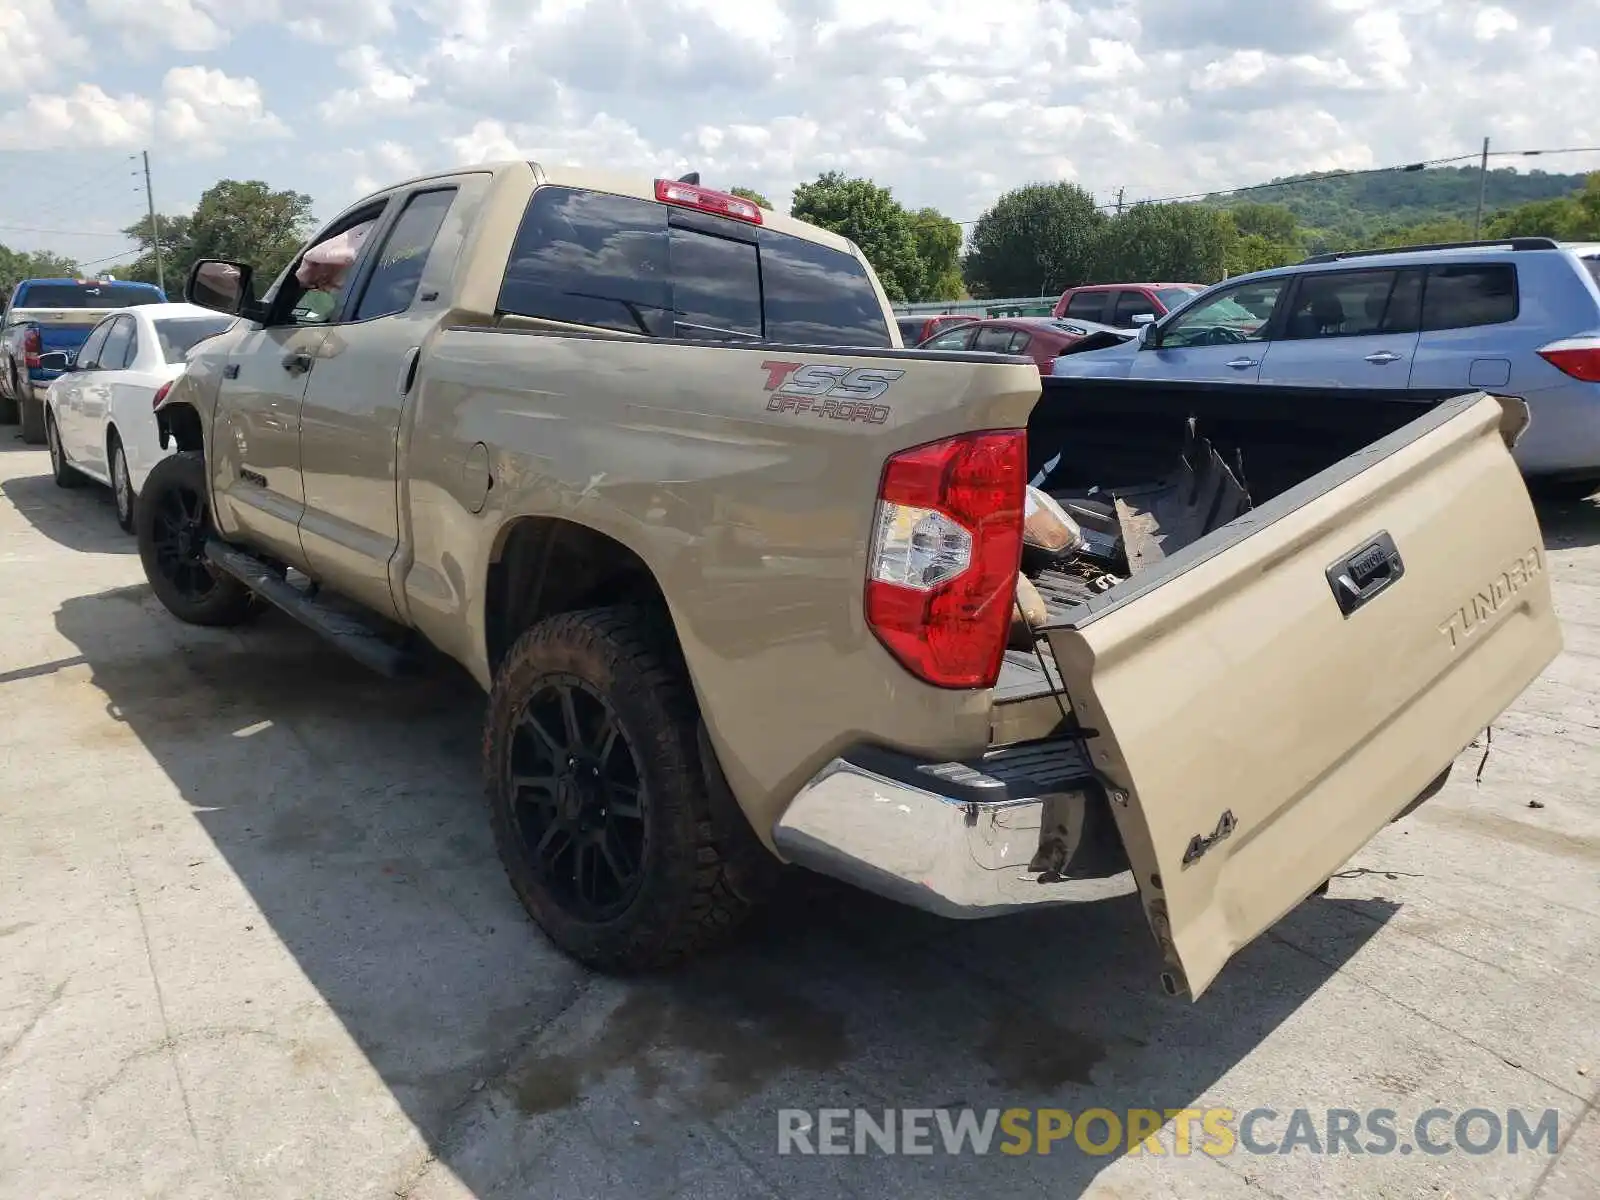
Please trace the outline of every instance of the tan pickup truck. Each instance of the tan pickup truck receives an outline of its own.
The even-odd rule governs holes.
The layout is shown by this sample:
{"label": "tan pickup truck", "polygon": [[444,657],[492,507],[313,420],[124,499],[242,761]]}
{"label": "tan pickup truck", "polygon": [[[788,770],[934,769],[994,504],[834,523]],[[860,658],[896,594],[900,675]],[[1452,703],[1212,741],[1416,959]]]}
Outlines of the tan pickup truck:
{"label": "tan pickup truck", "polygon": [[[788,862],[951,916],[974,917],[1138,891],[1176,993],[1197,996],[1232,954],[1308,896],[1388,822],[1436,789],[1453,759],[1559,652],[1539,526],[1509,448],[1527,422],[1522,404],[1486,396],[1385,398],[1185,385],[1045,381],[1025,357],[904,350],[873,272],[847,240],[688,181],[623,179],[514,161],[411,180],[359,202],[308,244],[374,222],[334,294],[307,297],[290,267],[258,297],[246,263],[197,264],[187,297],[241,319],[200,349],[157,413],[163,441],[181,451],[156,467],[137,503],[138,546],[155,594],[183,621],[232,625],[272,602],[380,670],[402,671],[417,640],[461,662],[489,693],[482,759],[493,827],[512,883],[534,919],[564,950],[600,969],[643,969],[677,960],[729,931]],[[1081,524],[1073,556],[1041,559],[1022,537],[1030,481]],[[1017,639],[1019,565],[1044,609]]]}

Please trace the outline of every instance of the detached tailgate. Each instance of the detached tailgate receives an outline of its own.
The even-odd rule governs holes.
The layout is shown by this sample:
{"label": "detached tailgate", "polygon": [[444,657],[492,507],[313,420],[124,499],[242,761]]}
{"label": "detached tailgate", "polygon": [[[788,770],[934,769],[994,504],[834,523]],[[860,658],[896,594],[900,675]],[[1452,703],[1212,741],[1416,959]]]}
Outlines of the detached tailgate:
{"label": "detached tailgate", "polygon": [[1166,954],[1171,989],[1198,997],[1231,955],[1274,923],[1334,872],[1428,785],[1555,657],[1561,646],[1536,516],[1508,445],[1526,423],[1526,406],[1478,394],[1460,397],[1187,548],[1048,635],[1079,720],[1093,731],[1094,762],[1127,796],[1113,806],[1151,925]]}

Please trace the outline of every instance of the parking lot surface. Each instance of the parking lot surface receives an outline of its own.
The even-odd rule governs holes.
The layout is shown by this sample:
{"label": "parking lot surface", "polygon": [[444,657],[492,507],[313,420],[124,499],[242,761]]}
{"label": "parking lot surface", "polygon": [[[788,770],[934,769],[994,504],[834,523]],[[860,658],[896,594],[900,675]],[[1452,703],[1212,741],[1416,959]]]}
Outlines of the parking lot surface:
{"label": "parking lot surface", "polygon": [[[950,924],[819,881],[798,880],[734,950],[671,977],[629,982],[590,977],[547,945],[514,900],[491,847],[476,769],[482,695],[453,667],[399,685],[376,678],[276,615],[237,632],[184,628],[159,608],[102,491],[57,489],[44,457],[4,434],[0,465],[0,1198],[475,1198],[1050,1197],[1595,1197],[1600,1172],[1600,514],[1593,501],[1543,512],[1567,650],[1420,812],[1382,833],[1332,884],[1241,955],[1197,1005],[1162,997],[1155,948],[1134,900],[988,922]],[[1046,1154],[779,1154],[780,1109],[1274,1109],[1258,1140],[1282,1139],[1292,1110],[1395,1110],[1403,1144],[1390,1153],[1086,1153],[1067,1138]],[[1557,1114],[1559,1151],[1409,1153],[1412,1121],[1429,1108]]]}

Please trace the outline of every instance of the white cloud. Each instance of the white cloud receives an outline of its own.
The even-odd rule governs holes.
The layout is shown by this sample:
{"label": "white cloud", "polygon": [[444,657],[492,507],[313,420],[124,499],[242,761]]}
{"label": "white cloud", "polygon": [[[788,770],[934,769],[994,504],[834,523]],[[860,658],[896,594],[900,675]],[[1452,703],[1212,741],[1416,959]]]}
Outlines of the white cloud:
{"label": "white cloud", "polygon": [[318,105],[318,111],[325,120],[338,123],[354,122],[375,116],[401,116],[426,83],[425,77],[391,67],[377,48],[368,44],[361,44],[341,53],[336,60],[342,76],[351,80],[355,86],[337,90]]}
{"label": "white cloud", "polygon": [[276,116],[266,109],[260,85],[251,77],[231,77],[219,70],[196,66],[170,69],[163,81],[164,100],[158,113],[159,131],[164,142],[175,143],[180,150],[197,155],[215,154],[228,144],[289,136],[289,128]]}
{"label": "white cloud", "polygon": [[171,157],[202,157],[216,154],[230,144],[289,136],[288,127],[265,107],[260,87],[254,79],[230,77],[223,72],[197,65],[170,69],[164,77],[159,99],[128,93],[113,96],[96,84],[82,83],[66,94],[37,93],[29,97],[22,111],[0,116],[0,142],[37,149],[56,148],[80,150],[144,147],[158,140]]}
{"label": "white cloud", "polygon": [[[1073,179],[1108,201],[1123,187],[1127,200],[1234,186],[1313,169],[1372,166],[1475,152],[1486,134],[1498,149],[1600,144],[1600,64],[1592,0],[1290,0],[1267,6],[1220,0],[748,0],[268,0],[233,7],[220,0],[25,0],[0,0],[0,94],[0,140],[23,145],[162,147],[163,161],[250,144],[248,165],[212,161],[181,185],[198,193],[219,171],[256,171],[331,203],[427,169],[514,155],[654,174],[697,168],[711,184],[754,186],[781,205],[794,185],[831,169],[874,177],[910,206],[934,205],[960,219],[977,217],[1003,189],[1038,180]],[[251,78],[230,78],[196,48],[227,37],[230,56],[249,44]],[[1529,160],[1550,171],[1600,167],[1596,157]],[[274,159],[263,137],[290,151]]]}
{"label": "white cloud", "polygon": [[8,2],[0,3],[0,92],[24,91],[54,79],[63,68],[76,65],[87,52],[87,45],[59,14],[53,0],[34,0],[26,5]]}
{"label": "white cloud", "polygon": [[317,0],[312,4],[304,5],[292,0],[285,0],[278,9],[290,32],[303,39],[326,44],[340,44],[393,33],[396,29],[395,0]]}
{"label": "white cloud", "polygon": [[137,50],[166,46],[182,52],[206,52],[224,45],[229,39],[229,34],[212,13],[212,0],[85,0],[88,20],[119,31],[125,46]]}
{"label": "white cloud", "polygon": [[72,92],[62,95],[35,95],[30,97],[20,120],[7,119],[0,123],[0,134],[9,131],[37,146],[132,147],[147,140],[152,127],[153,106],[148,99],[135,95],[111,96],[94,84],[79,84]]}

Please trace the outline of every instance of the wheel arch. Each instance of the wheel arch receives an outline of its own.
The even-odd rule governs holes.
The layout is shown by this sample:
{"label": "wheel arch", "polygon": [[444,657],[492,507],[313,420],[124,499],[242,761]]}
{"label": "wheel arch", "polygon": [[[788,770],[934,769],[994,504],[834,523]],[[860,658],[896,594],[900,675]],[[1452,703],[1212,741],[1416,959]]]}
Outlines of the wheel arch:
{"label": "wheel arch", "polygon": [[158,440],[164,450],[175,443],[177,451],[193,451],[203,454],[205,450],[204,428],[198,411],[189,401],[169,401],[155,412],[158,431]]}
{"label": "wheel arch", "polygon": [[526,516],[511,520],[498,532],[489,562],[484,598],[484,634],[488,668],[491,676],[519,635],[539,621],[556,614],[600,605],[637,604],[659,610],[671,625],[671,616],[665,593],[653,570],[636,551],[615,537],[580,522],[560,517]]}

